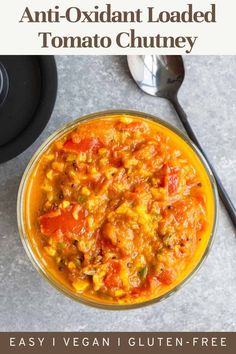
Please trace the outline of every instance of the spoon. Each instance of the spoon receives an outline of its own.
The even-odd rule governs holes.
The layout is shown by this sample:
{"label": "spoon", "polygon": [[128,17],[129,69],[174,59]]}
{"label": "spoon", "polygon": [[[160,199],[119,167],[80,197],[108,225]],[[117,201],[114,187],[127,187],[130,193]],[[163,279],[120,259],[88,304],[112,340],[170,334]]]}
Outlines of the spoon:
{"label": "spoon", "polygon": [[191,127],[186,115],[178,100],[178,92],[184,79],[185,73],[184,64],[181,56],[167,55],[160,56],[154,55],[133,55],[127,57],[129,69],[134,80],[141,90],[150,95],[167,99],[171,102],[176,111],[181,122],[190,138],[195,144],[204,156],[214,175],[218,188],[221,199],[229,215],[234,226],[236,227],[236,210],[229,196],[215,170],[208,159]]}

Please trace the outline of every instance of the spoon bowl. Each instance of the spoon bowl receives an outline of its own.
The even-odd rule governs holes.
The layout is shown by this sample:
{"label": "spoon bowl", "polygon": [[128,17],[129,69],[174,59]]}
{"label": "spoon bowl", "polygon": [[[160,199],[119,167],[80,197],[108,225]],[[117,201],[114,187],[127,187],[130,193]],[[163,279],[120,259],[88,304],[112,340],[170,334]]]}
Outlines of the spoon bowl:
{"label": "spoon bowl", "polygon": [[141,90],[150,95],[170,99],[174,98],[177,94],[185,76],[184,64],[181,56],[157,56],[153,55],[141,56],[137,56],[128,56],[128,66],[134,80],[140,88]]}

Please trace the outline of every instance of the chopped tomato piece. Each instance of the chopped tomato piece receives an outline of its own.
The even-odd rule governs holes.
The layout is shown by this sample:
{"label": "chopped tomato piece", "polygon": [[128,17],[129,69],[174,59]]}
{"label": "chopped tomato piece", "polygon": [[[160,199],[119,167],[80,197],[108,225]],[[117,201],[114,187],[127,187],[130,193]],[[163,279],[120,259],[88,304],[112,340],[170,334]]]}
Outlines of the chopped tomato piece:
{"label": "chopped tomato piece", "polygon": [[112,261],[110,264],[109,274],[106,276],[104,282],[107,287],[112,288],[117,288],[122,286],[122,282],[119,275],[120,271],[120,263],[116,261]]}
{"label": "chopped tomato piece", "polygon": [[199,193],[196,197],[198,202],[204,206],[206,205],[206,199],[204,195],[200,194]]}
{"label": "chopped tomato piece", "polygon": [[85,138],[83,139],[82,139],[78,142],[74,143],[72,139],[66,141],[63,147],[64,152],[65,151],[68,151],[74,153],[87,152],[92,151],[93,153],[97,153],[99,149],[103,146],[100,140],[96,138]]}
{"label": "chopped tomato piece", "polygon": [[176,276],[175,275],[173,271],[169,269],[168,270],[164,270],[160,275],[158,275],[157,279],[162,283],[166,285],[170,285],[175,279]]}
{"label": "chopped tomato piece", "polygon": [[139,296],[142,292],[143,289],[140,287],[134,287],[130,292],[131,295],[135,296]]}
{"label": "chopped tomato piece", "polygon": [[173,194],[178,190],[179,180],[179,171],[175,169],[173,170],[171,170],[166,177],[166,181],[169,194]]}
{"label": "chopped tomato piece", "polygon": [[[52,236],[60,233],[64,235],[73,234],[80,234],[82,230],[85,226],[85,220],[87,212],[78,204],[72,205],[64,209],[59,209],[56,211],[47,213],[39,217],[40,228],[42,233],[47,236]],[[74,217],[76,212],[76,218]]]}

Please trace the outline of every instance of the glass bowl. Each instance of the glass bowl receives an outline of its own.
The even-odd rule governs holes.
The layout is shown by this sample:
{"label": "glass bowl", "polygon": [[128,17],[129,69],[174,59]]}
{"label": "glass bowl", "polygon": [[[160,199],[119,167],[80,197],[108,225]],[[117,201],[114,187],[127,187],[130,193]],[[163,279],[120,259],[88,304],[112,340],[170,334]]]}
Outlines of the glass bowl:
{"label": "glass bowl", "polygon": [[[24,247],[31,261],[40,274],[53,286],[62,293],[72,299],[84,304],[104,309],[119,310],[137,308],[156,303],[168,297],[173,294],[183,286],[196,272],[200,267],[208,254],[215,234],[218,216],[218,194],[215,180],[211,170],[202,154],[189,138],[181,131],[170,124],[150,114],[135,111],[125,110],[111,110],[90,114],[82,117],[64,126],[53,134],[44,142],[31,159],[23,175],[19,188],[17,204],[17,217],[20,236]],[[75,128],[79,123],[108,116],[113,116],[122,115],[124,114],[147,119],[157,123],[167,128],[174,133],[181,139],[191,148],[202,164],[207,174],[211,185],[213,197],[213,222],[211,232],[206,245],[200,258],[196,261],[194,266],[190,273],[186,274],[183,280],[172,289],[160,296],[144,302],[140,302],[132,304],[117,304],[104,302],[95,300],[83,295],[79,295],[69,289],[59,281],[53,273],[48,270],[40,257],[36,254],[32,240],[29,239],[26,228],[27,213],[25,211],[25,204],[27,185],[30,177],[36,166],[38,161],[42,155],[52,143]]]}

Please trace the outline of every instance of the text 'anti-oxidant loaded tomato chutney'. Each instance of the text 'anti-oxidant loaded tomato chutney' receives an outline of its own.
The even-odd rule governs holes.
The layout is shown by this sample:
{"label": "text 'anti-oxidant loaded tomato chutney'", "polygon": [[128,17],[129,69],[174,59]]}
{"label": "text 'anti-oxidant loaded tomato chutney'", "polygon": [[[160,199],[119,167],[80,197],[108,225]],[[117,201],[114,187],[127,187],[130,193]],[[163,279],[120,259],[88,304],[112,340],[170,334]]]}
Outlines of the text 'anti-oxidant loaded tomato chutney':
{"label": "text 'anti-oxidant loaded tomato chutney'", "polygon": [[211,235],[214,219],[214,206],[212,185],[204,166],[190,145],[171,130],[163,125],[147,119],[126,115],[114,115],[80,122],[71,130],[52,142],[40,156],[28,182],[25,206],[25,221],[29,240],[37,257],[51,275],[61,284],[79,297],[84,297],[99,303],[112,304],[130,304],[143,302],[163,295],[181,283],[196,267],[206,248]]}

